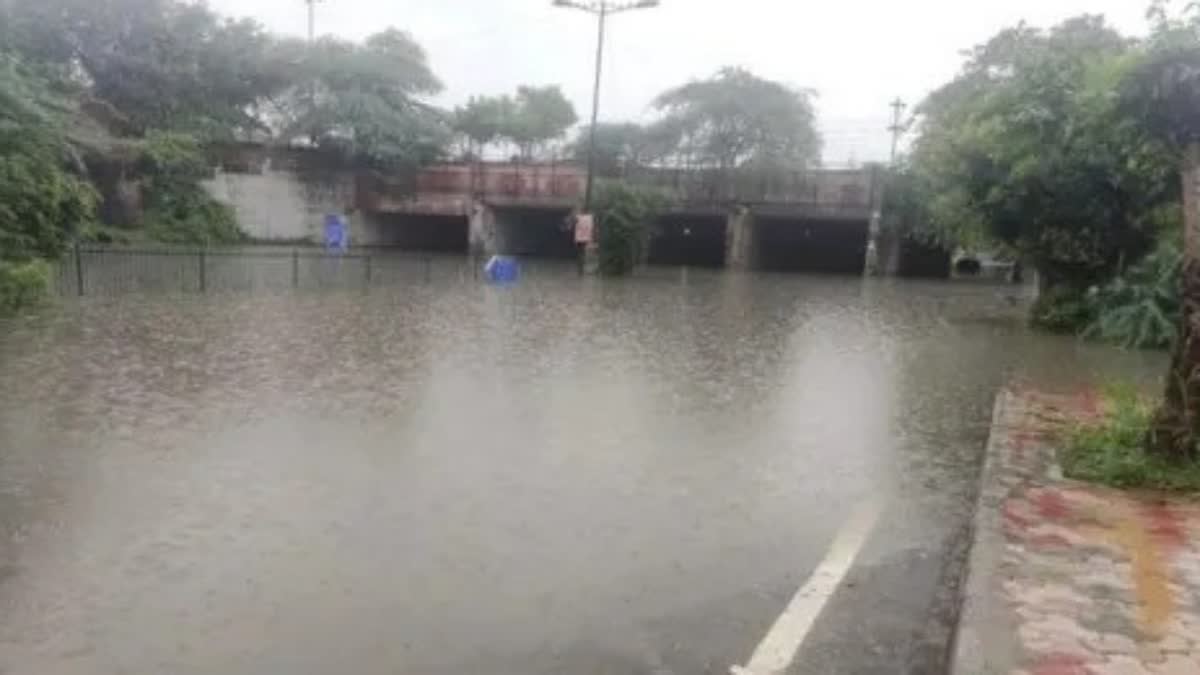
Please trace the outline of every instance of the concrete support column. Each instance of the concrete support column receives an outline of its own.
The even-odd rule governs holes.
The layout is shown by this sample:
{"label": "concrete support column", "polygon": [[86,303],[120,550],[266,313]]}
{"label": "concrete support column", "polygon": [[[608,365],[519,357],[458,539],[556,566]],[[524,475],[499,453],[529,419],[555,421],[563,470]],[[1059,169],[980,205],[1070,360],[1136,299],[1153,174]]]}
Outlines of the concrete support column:
{"label": "concrete support column", "polygon": [[487,257],[501,253],[495,210],[482,202],[477,202],[472,205],[469,216],[468,232],[469,250],[472,256]]}
{"label": "concrete support column", "polygon": [[[900,233],[894,230],[881,230],[873,234],[869,234],[869,241],[875,242],[876,260],[876,267],[873,273],[877,276],[893,277],[898,275],[904,250],[903,237]],[[872,273],[870,265],[870,252],[868,249],[868,261],[864,269],[868,274]]]}
{"label": "concrete support column", "polygon": [[726,240],[725,263],[726,268],[735,271],[746,271],[755,269],[757,265],[756,254],[756,242],[754,222],[754,217],[751,211],[745,207],[738,207],[735,211],[729,214],[726,227]]}

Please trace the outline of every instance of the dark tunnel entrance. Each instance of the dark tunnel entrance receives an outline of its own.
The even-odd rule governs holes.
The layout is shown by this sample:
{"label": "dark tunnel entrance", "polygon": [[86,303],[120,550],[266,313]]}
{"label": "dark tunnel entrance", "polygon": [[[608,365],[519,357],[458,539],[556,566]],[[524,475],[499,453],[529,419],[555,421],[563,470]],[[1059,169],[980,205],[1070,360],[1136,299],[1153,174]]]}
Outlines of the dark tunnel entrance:
{"label": "dark tunnel entrance", "polygon": [[726,238],[726,217],[722,215],[664,215],[656,221],[654,235],[651,240],[647,260],[648,264],[706,267],[722,267],[725,262]]}
{"label": "dark tunnel entrance", "polygon": [[501,250],[504,254],[541,258],[571,259],[577,257],[577,249],[574,242],[574,231],[567,221],[571,211],[563,209],[531,209],[497,208],[495,221]]}
{"label": "dark tunnel entrance", "polygon": [[809,272],[858,275],[863,273],[869,232],[869,223],[865,221],[833,220],[819,220],[773,217],[757,217],[755,223],[758,268],[765,271],[796,272]]}
{"label": "dark tunnel entrance", "polygon": [[950,277],[951,267],[951,256],[950,252],[936,245],[923,242],[906,237],[902,237],[900,243],[897,275],[906,278],[933,279],[946,279]]}
{"label": "dark tunnel entrance", "polygon": [[468,250],[469,226],[467,217],[463,216],[390,214],[376,216],[378,227],[378,237],[381,244],[405,250],[429,252],[445,252],[462,253]]}

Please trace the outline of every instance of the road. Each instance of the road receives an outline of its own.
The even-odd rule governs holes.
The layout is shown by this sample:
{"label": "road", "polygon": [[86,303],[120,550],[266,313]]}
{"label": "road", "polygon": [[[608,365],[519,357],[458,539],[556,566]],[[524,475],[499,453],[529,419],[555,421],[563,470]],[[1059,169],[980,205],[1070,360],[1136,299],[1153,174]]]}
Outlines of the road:
{"label": "road", "polygon": [[0,672],[27,675],[354,673],[358,675],[726,673],[773,663],[792,673],[939,673],[952,627],[966,536],[993,393],[1013,377],[1065,388],[1112,373],[1156,374],[1159,359],[1029,333],[997,287],[690,274],[612,283],[573,279],[568,273],[507,288],[437,283],[387,291],[88,298],[0,328],[0,639]]}

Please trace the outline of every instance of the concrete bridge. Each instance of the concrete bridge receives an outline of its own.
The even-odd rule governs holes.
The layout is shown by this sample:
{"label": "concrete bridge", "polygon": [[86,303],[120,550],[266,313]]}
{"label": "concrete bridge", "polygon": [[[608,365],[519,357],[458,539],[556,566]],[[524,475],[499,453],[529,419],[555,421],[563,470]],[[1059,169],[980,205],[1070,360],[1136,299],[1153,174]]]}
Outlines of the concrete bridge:
{"label": "concrete bridge", "polygon": [[[319,240],[324,213],[350,213],[353,241],[357,244],[417,250],[569,258],[576,255],[568,216],[582,201],[586,176],[583,168],[574,164],[467,163],[435,165],[403,180],[321,163],[313,152],[272,150],[254,146],[241,146],[226,154],[208,190],[235,208],[242,224],[255,238],[274,241]],[[874,169],[830,170],[766,174],[644,168],[626,177],[632,183],[659,188],[670,197],[668,210],[661,214],[648,253],[648,263],[771,270],[861,273],[866,255],[872,212],[878,198],[879,177]]]}

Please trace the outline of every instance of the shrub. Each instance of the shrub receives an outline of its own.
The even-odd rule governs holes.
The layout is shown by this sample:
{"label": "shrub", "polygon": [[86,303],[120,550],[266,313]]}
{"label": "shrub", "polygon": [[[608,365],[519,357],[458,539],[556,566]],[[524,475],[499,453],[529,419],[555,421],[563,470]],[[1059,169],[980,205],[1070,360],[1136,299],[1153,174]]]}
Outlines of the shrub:
{"label": "shrub", "polygon": [[1071,286],[1054,286],[1042,293],[1035,302],[1031,310],[1031,321],[1034,326],[1051,332],[1073,334],[1077,333],[1092,320],[1091,308],[1088,303],[1086,293]]}
{"label": "shrub", "polygon": [[31,143],[11,142],[0,139],[0,260],[25,261],[35,258],[56,258],[65,244],[68,231],[91,222],[96,195],[87,184],[62,169],[59,159],[52,152]]}
{"label": "shrub", "polygon": [[156,132],[148,135],[138,163],[139,170],[145,178],[145,204],[144,223],[146,236],[157,241],[181,244],[224,244],[242,242],[247,237],[237,224],[235,214],[229,207],[218,202],[200,187],[198,182],[209,174],[209,168],[198,141],[190,135]]}
{"label": "shrub", "polygon": [[1144,445],[1153,414],[1153,405],[1129,385],[1115,385],[1106,389],[1103,396],[1103,412],[1097,419],[1076,425],[1066,433],[1060,458],[1066,475],[1072,478],[1096,482],[1120,488],[1145,488],[1175,491],[1200,491],[1200,462],[1180,464],[1145,452]]}
{"label": "shrub", "polygon": [[48,297],[51,273],[49,263],[39,260],[24,262],[0,262],[0,316],[7,316],[41,303]]}
{"label": "shrub", "polygon": [[1081,333],[1082,337],[1108,341],[1132,348],[1168,348],[1174,339],[1180,315],[1180,297],[1179,284],[1183,257],[1178,235],[1163,238],[1152,252],[1122,275],[1088,295],[1089,314],[1093,317]]}
{"label": "shrub", "polygon": [[652,233],[653,217],[663,207],[664,199],[657,191],[635,188],[623,183],[612,183],[603,187],[597,196],[594,210],[597,218],[598,240],[599,272],[607,276],[618,276],[628,274],[636,267],[648,245]]}

